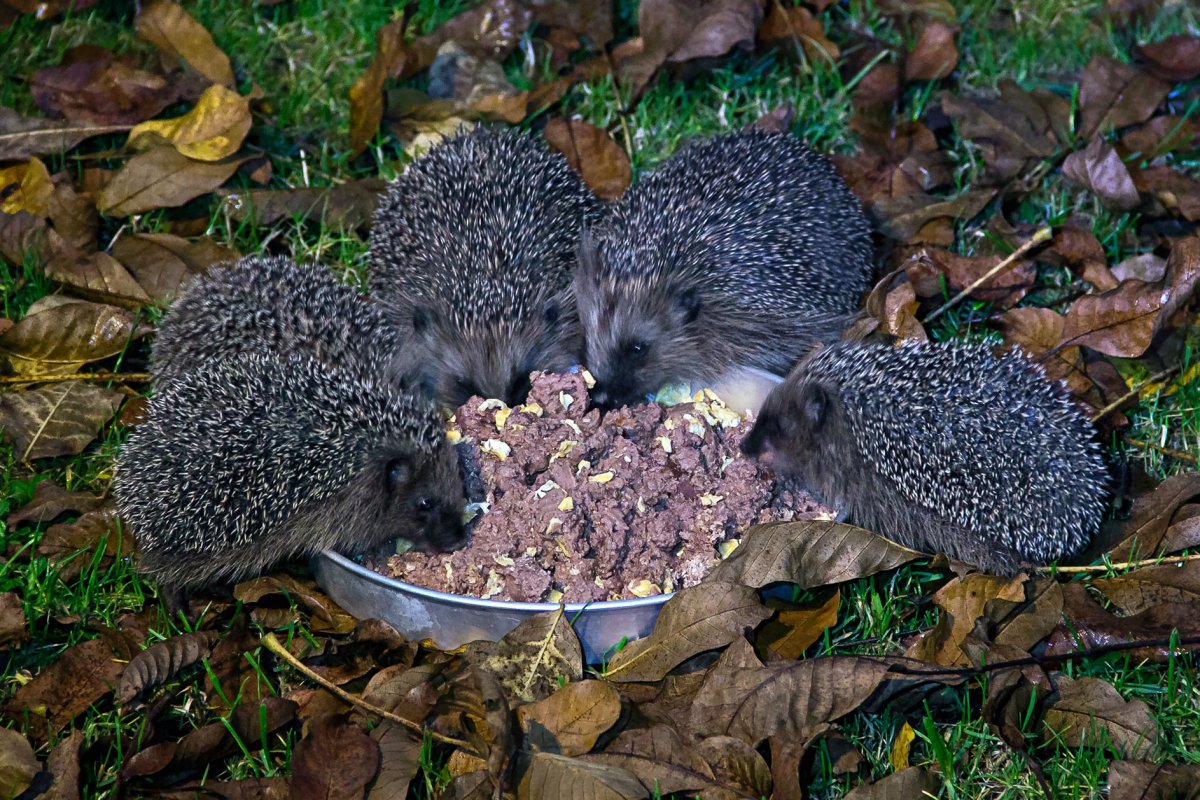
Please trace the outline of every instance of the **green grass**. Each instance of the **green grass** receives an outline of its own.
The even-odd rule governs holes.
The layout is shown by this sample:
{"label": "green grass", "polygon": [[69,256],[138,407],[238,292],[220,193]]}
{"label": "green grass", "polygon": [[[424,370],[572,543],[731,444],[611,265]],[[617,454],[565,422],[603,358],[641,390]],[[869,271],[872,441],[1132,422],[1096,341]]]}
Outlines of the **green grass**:
{"label": "green grass", "polygon": [[[274,172],[270,188],[329,185],[367,176],[395,174],[402,166],[403,151],[387,136],[353,162],[347,157],[348,89],[374,52],[374,34],[399,8],[392,0],[303,0],[260,8],[241,0],[200,0],[186,5],[234,59],[241,91],[258,84],[266,94],[246,146],[268,152]],[[630,110],[628,96],[608,77],[576,86],[553,114],[577,115],[610,131],[629,152],[636,171],[652,168],[688,137],[741,127],[784,103],[796,108],[795,132],[825,152],[852,151],[850,88],[857,79],[821,62],[801,62],[777,54],[733,56],[720,66],[682,82],[661,78]],[[1100,19],[1105,0],[1041,0],[1016,4],[997,0],[959,1],[959,91],[991,91],[1003,78],[1068,94],[1078,72],[1096,53],[1128,61],[1130,41],[1145,41],[1200,26],[1200,12],[1181,3],[1133,29]],[[95,625],[114,626],[124,613],[141,609],[157,589],[137,576],[127,558],[102,567],[89,551],[75,556],[86,564],[78,578],[67,582],[35,550],[47,526],[22,526],[3,535],[7,560],[0,568],[0,589],[21,595],[33,641],[8,655],[3,674],[10,687],[36,673],[71,645],[96,635]],[[875,777],[890,773],[891,743],[906,720],[917,732],[911,762],[939,764],[952,779],[945,797],[1028,797],[1040,792],[1027,765],[996,736],[978,714],[983,695],[976,690],[945,694],[948,706],[911,713],[856,714],[847,722],[845,736],[862,751]],[[26,79],[37,69],[58,64],[70,46],[97,44],[146,63],[153,50],[133,34],[129,4],[106,0],[92,9],[46,24],[23,16],[5,34],[5,57],[0,65],[0,105],[36,115]],[[933,625],[937,615],[928,598],[943,578],[916,566],[844,586],[839,622],[816,648],[817,652],[895,653],[908,633]],[[1200,688],[1194,656],[1166,665],[1138,665],[1114,655],[1068,669],[1112,681],[1127,699],[1144,699],[1161,723],[1163,758],[1196,764],[1200,749]],[[127,221],[132,232],[160,231],[187,215],[209,218],[208,234],[244,253],[268,249],[335,264],[347,275],[361,275],[367,247],[360,236],[307,222],[283,223],[266,230],[230,221],[216,202],[206,198],[181,211],[156,211]],[[69,489],[104,494],[110,487],[112,457],[123,434],[114,427],[82,456],[23,465],[9,445],[0,445],[0,513],[26,503],[38,481],[46,477]],[[1015,222],[1056,225],[1074,217],[1091,226],[1112,263],[1149,248],[1137,235],[1138,218],[1112,214],[1053,174],[1016,208]],[[98,707],[77,720],[90,749],[86,797],[116,797],[116,769],[145,734],[141,716]],[[1149,398],[1134,412],[1131,436],[1170,449],[1200,453],[1200,381]],[[1071,748],[1037,739],[1042,729],[1031,725],[1032,751],[1061,797],[1098,797],[1112,756],[1102,748]],[[887,21],[871,1],[853,0],[821,14],[833,41],[847,50],[851,26],[890,44],[912,42],[915,32]],[[209,774],[216,779],[285,774],[298,733],[271,736],[266,751],[247,750]],[[18,268],[0,266],[3,317],[18,321],[35,300],[55,290],[31,259]],[[177,697],[164,716],[180,734],[220,717],[195,686],[202,664],[166,685]],[[965,301],[945,314],[931,332],[938,339],[995,337],[985,322],[996,309],[982,303]],[[415,793],[432,798],[448,779],[444,757],[427,742]],[[412,33],[425,33],[470,3],[419,0],[412,19]],[[815,757],[821,776],[808,796],[837,798],[858,780],[830,775],[828,746],[820,742]],[[977,179],[980,161],[969,145],[957,140],[950,145],[959,190]],[[913,119],[937,100],[940,84],[910,84],[900,106]],[[1190,465],[1152,450],[1131,452],[1153,476],[1163,477]],[[1042,289],[1025,301],[1053,306],[1072,288],[1046,269]],[[540,74],[519,48],[504,68],[519,87]],[[618,39],[632,34],[637,3],[619,3]],[[1196,334],[1175,356],[1182,375],[1196,362]],[[159,612],[152,635],[163,639],[185,629]],[[961,228],[955,246],[970,255],[979,225]],[[87,153],[120,148],[122,137],[106,137],[85,145]],[[131,347],[123,369],[136,369],[144,362],[145,344]],[[46,159],[52,171],[83,167],[71,156]],[[121,223],[104,220],[100,241],[109,242]],[[1172,162],[1196,174],[1200,156]],[[1175,110],[1196,119],[1200,100]],[[310,636],[300,627],[288,634]]]}

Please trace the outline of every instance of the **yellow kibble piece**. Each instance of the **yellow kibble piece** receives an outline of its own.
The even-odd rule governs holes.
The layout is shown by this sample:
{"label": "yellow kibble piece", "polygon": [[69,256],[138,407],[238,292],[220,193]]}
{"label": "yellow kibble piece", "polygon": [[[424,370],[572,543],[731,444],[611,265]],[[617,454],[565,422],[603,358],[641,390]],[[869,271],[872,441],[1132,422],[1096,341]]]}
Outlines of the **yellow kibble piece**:
{"label": "yellow kibble piece", "polygon": [[574,499],[567,495],[558,505],[558,510],[566,512],[574,509]]}
{"label": "yellow kibble piece", "polygon": [[613,472],[610,470],[589,477],[589,481],[600,484],[606,484],[612,480],[614,476]]}
{"label": "yellow kibble piece", "polygon": [[630,593],[639,598],[662,594],[662,588],[648,580],[643,579],[628,585],[628,589]]}
{"label": "yellow kibble piece", "polygon": [[547,592],[546,601],[552,603],[559,603],[563,597],[563,593],[558,590],[552,589]]}
{"label": "yellow kibble piece", "polygon": [[517,410],[523,413],[528,413],[538,417],[543,416],[544,408],[539,404],[535,402],[531,402],[520,406]]}
{"label": "yellow kibble piece", "polygon": [[505,407],[497,410],[494,419],[497,430],[501,430],[503,429],[508,418],[512,414],[513,409]]}
{"label": "yellow kibble piece", "polygon": [[515,560],[507,555],[499,554],[492,557],[495,563],[503,567],[509,567],[515,564]]}
{"label": "yellow kibble piece", "polygon": [[710,507],[714,506],[724,499],[724,496],[711,493],[707,493],[700,496],[701,506]]}
{"label": "yellow kibble piece", "polygon": [[586,388],[591,389],[595,387],[596,383],[594,376],[586,369],[582,369],[580,374],[585,384]]}
{"label": "yellow kibble piece", "polygon": [[453,428],[447,431],[447,439],[452,444],[458,444],[463,438],[460,431]]}
{"label": "yellow kibble piece", "polygon": [[480,448],[483,452],[493,455],[502,461],[506,461],[511,453],[511,447],[506,443],[497,439],[488,439],[481,443]]}
{"label": "yellow kibble piece", "polygon": [[719,556],[723,560],[727,559],[738,547],[740,543],[740,539],[729,539],[718,544],[717,548]]}
{"label": "yellow kibble piece", "polygon": [[673,452],[673,447],[670,438],[664,434],[657,439],[664,451],[669,454]]}

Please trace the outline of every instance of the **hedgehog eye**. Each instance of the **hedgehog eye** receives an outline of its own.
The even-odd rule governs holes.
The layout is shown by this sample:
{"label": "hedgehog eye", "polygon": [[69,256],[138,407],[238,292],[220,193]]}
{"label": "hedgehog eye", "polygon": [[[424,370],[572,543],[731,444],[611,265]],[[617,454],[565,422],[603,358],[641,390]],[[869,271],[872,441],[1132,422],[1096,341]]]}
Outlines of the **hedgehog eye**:
{"label": "hedgehog eye", "polygon": [[433,498],[429,496],[423,496],[418,499],[417,506],[419,511],[427,513],[433,511],[436,504]]}
{"label": "hedgehog eye", "polygon": [[387,463],[386,468],[387,483],[390,490],[395,490],[408,481],[410,474],[410,470],[408,462],[403,459],[393,459]]}
{"label": "hedgehog eye", "polygon": [[627,355],[637,357],[642,357],[646,355],[649,349],[649,344],[643,340],[632,340],[625,344],[624,349]]}

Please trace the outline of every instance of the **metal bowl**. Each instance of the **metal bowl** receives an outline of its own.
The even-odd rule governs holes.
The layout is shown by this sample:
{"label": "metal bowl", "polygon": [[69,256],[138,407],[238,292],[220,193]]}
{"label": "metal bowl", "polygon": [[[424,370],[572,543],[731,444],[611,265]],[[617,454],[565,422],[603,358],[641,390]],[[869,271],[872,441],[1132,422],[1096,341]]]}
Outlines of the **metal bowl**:
{"label": "metal bowl", "polygon": [[[386,621],[411,640],[431,639],[440,649],[453,649],[471,641],[482,640],[497,641],[533,614],[557,610],[558,604],[489,600],[431,590],[386,577],[330,550],[314,557],[312,566],[318,583],[333,600],[358,619],[377,618]],[[670,594],[627,600],[566,604],[566,612],[581,642],[587,664],[599,664],[621,640],[643,637],[652,630],[660,609]]]}

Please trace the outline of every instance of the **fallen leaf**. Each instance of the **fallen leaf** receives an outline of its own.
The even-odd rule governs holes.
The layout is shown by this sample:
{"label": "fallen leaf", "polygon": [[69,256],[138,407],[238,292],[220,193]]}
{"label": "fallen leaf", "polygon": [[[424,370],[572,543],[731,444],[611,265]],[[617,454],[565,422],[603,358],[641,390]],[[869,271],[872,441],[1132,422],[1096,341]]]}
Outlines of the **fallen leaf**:
{"label": "fallen leaf", "polygon": [[380,746],[346,717],[329,715],[311,720],[307,734],[296,746],[293,755],[293,768],[289,798],[293,800],[349,800],[362,797],[367,786],[375,777],[380,767]]}
{"label": "fallen leaf", "polygon": [[1079,135],[1085,139],[1090,139],[1096,134],[1148,120],[1171,89],[1170,85],[1132,66],[1123,64],[1103,55],[1095,55],[1085,68],[1079,86],[1078,102],[1080,107]]}
{"label": "fallen leaf", "polygon": [[696,752],[708,762],[718,783],[741,788],[752,798],[770,797],[772,790],[771,770],[763,758],[755,749],[739,739],[726,736],[711,736],[703,739],[695,747]]}
{"label": "fallen leaf", "polygon": [[959,56],[954,40],[959,28],[936,20],[930,20],[921,27],[917,40],[905,60],[905,79],[909,81],[918,80],[938,80],[948,77],[957,65]]}
{"label": "fallen leaf", "polygon": [[98,249],[97,241],[99,218],[91,197],[85,193],[76,191],[72,184],[73,178],[64,171],[53,176],[54,189],[48,202],[48,212],[54,231],[62,240],[62,245],[55,247],[51,255],[64,255],[70,253],[92,253]]}
{"label": "fallen leaf", "polygon": [[256,226],[265,227],[281,220],[316,220],[328,227],[337,227],[349,230],[359,228],[370,223],[381,193],[387,188],[386,180],[367,178],[329,187],[277,190],[222,190],[218,193],[224,198],[233,218],[240,221],[252,221]]}
{"label": "fallen leaf", "polygon": [[602,199],[612,201],[620,197],[628,186],[632,177],[632,170],[628,155],[604,130],[579,120],[556,117],[548,121],[543,133],[548,145],[563,154],[572,170],[578,173],[593,193]]}
{"label": "fallen leaf", "polygon": [[191,241],[166,233],[120,235],[111,248],[112,255],[123,264],[154,303],[163,306],[169,305],[179,293],[183,286],[194,277],[207,271],[211,266],[234,261],[240,256],[237,252],[208,238]]}
{"label": "fallen leaf", "polygon": [[1181,638],[1195,639],[1200,633],[1200,606],[1185,604],[1164,604],[1151,607],[1135,615],[1119,617],[1106,610],[1092,598],[1082,584],[1073,583],[1064,585],[1063,621],[1052,632],[1046,643],[1045,652],[1050,655],[1060,655],[1130,644],[1140,641],[1159,641],[1153,645],[1129,648],[1126,652],[1130,660],[1137,662],[1148,661],[1163,663],[1178,657],[1181,652],[1196,652],[1200,645],[1182,646],[1168,644],[1174,634]]}
{"label": "fallen leaf", "polygon": [[[176,742],[169,741],[161,744],[169,745],[169,760],[153,753],[148,769],[196,770],[240,752],[243,748],[257,750],[273,739],[272,734],[294,722],[296,705],[291,701],[269,695],[260,701],[243,697],[237,707],[220,719],[189,731]],[[362,765],[345,764],[347,773],[351,773]],[[293,757],[304,751],[298,744],[293,751]],[[315,795],[325,800],[341,795]],[[294,774],[300,765],[300,761],[293,765]],[[355,755],[354,750],[348,750],[347,755]],[[161,745],[152,745],[148,750]]]}
{"label": "fallen leaf", "polygon": [[745,126],[744,130],[759,130],[771,133],[785,133],[790,130],[796,116],[796,108],[790,103],[784,103],[759,117],[755,122]]}
{"label": "fallen leaf", "polygon": [[73,800],[80,797],[81,752],[85,737],[84,732],[76,730],[60,741],[50,754],[46,763],[46,772],[52,776],[52,783],[42,798],[46,800]]}
{"label": "fallen leaf", "polygon": [[464,660],[455,663],[449,677],[448,692],[440,699],[434,711],[433,728],[467,740],[478,755],[483,756],[491,780],[495,781],[508,770],[510,758],[516,745],[513,734],[511,707],[501,683],[491,671],[474,666]]}
{"label": "fallen leaf", "polygon": [[1120,211],[1129,211],[1139,204],[1138,192],[1128,169],[1117,154],[1116,150],[1098,137],[1092,140],[1085,151],[1072,153],[1063,163],[1063,174],[1077,185],[1090,191],[1097,196],[1105,207]]}
{"label": "fallen leaf", "polygon": [[40,770],[40,765],[34,754],[32,746],[26,738],[16,731],[0,727],[0,797],[15,798],[23,794],[31,785],[35,776]]}
{"label": "fallen leaf", "polygon": [[47,559],[63,581],[71,581],[78,577],[84,568],[94,564],[98,568],[104,567],[118,557],[131,555],[136,548],[131,533],[120,524],[114,507],[109,504],[86,513],[74,522],[57,524],[50,527],[42,537],[37,549],[38,555]]}
{"label": "fallen leaf", "polygon": [[1014,601],[998,595],[985,605],[987,624],[976,626],[959,646],[973,665],[1004,660],[1006,655],[994,656],[993,651],[1027,653],[1048,636],[1061,621],[1064,598],[1062,587],[1051,578],[1030,578],[1023,583],[1023,596]]}
{"label": "fallen leaf", "polygon": [[965,97],[948,91],[941,96],[941,105],[945,114],[957,122],[960,135],[980,148],[989,173],[999,182],[1007,182],[1032,169],[1037,162],[1051,158],[1069,135],[1070,121],[1070,106],[1065,100],[1046,90],[1026,91],[1009,80],[1000,81],[1000,97]]}
{"label": "fallen leaf", "polygon": [[1137,170],[1133,174],[1132,180],[1138,191],[1152,196],[1167,213],[1181,217],[1191,222],[1200,221],[1200,182],[1164,165]]}
{"label": "fallen leaf", "polygon": [[400,76],[407,59],[407,54],[404,41],[405,18],[382,26],[376,33],[376,52],[367,69],[353,84],[349,92],[350,112],[350,155],[355,156],[364,150],[379,129],[383,116],[384,105],[383,88],[385,79]]}
{"label": "fallen leaf", "polygon": [[180,59],[214,83],[230,87],[235,86],[235,79],[229,57],[217,47],[210,33],[185,10],[169,0],[154,0],[141,8],[134,21],[134,28],[137,34],[165,53]]}
{"label": "fallen leaf", "polygon": [[205,90],[192,110],[182,116],[165,120],[153,120],[141,123],[130,131],[127,147],[134,150],[146,150],[162,144],[172,145],[182,155],[201,161],[219,161],[236,153],[252,125],[248,99],[220,84],[214,84]]}
{"label": "fallen leaf", "polygon": [[416,38],[411,45],[412,57],[398,77],[407,78],[431,65],[439,49],[447,42],[453,42],[479,59],[502,62],[514,51],[533,19],[533,10],[515,0],[488,0],[458,14],[430,33]]}
{"label": "fallen leaf", "polygon": [[[384,720],[369,734],[379,747],[380,757],[380,766],[378,774],[367,792],[366,800],[400,800],[407,797],[410,784],[421,768],[423,743],[404,727]],[[462,753],[456,749],[455,754]]]}
{"label": "fallen leaf", "polygon": [[1181,765],[1152,762],[1116,760],[1110,764],[1108,775],[1108,800],[1195,800],[1200,782],[1200,765]]}
{"label": "fallen leaf", "polygon": [[88,45],[69,50],[63,65],[37,70],[30,80],[30,89],[37,105],[44,112],[65,117],[72,129],[93,126],[128,126],[152,117],[180,98],[181,87],[173,85],[161,76],[131,68],[117,59],[111,52]]}
{"label": "fallen leaf", "polygon": [[1101,291],[1107,291],[1116,287],[1122,281],[1132,275],[1118,275],[1108,269],[1103,247],[1091,231],[1075,225],[1064,225],[1056,229],[1052,241],[1038,254],[1038,260],[1067,267],[1090,283]]}
{"label": "fallen leaf", "polygon": [[518,788],[518,796],[532,800],[631,800],[649,797],[649,793],[633,774],[626,770],[548,753],[534,753],[531,757],[529,767],[521,778]]}
{"label": "fallen leaf", "polygon": [[765,18],[757,31],[758,40],[768,46],[784,48],[784,52],[794,52],[801,47],[807,59],[834,64],[840,57],[840,49],[828,39],[820,22],[805,8],[798,6],[786,8],[781,4],[772,2]]}
{"label": "fallen leaf", "polygon": [[741,544],[730,558],[718,565],[701,587],[723,582],[760,588],[775,582],[793,583],[804,589],[837,584],[892,569],[912,560],[923,557],[921,553],[898,546],[866,530],[838,522],[805,520],[756,526],[744,533]]}
{"label": "fallen leaf", "polygon": [[56,257],[46,264],[45,271],[46,277],[70,287],[78,294],[90,300],[135,309],[150,304],[151,300],[136,280],[117,259],[104,252],[95,252],[85,257]]}
{"label": "fallen leaf", "polygon": [[46,216],[49,211],[49,204],[54,188],[51,182],[49,173],[44,164],[36,157],[25,163],[0,169],[0,213],[13,214],[24,212],[37,216]]}
{"label": "fallen leaf", "polygon": [[244,603],[257,603],[270,594],[278,593],[296,602],[309,612],[308,624],[315,633],[347,634],[355,629],[357,621],[322,591],[312,579],[301,580],[283,573],[277,573],[242,582],[234,586],[234,598]]}
{"label": "fallen leaf", "polygon": [[[999,255],[962,256],[941,248],[926,245],[916,249],[904,263],[907,274],[916,292],[925,298],[941,298],[945,288],[956,294],[991,272],[1005,258]],[[970,292],[969,296],[1007,308],[1016,305],[1035,284],[1037,276],[1036,266],[1031,259],[1019,259],[1003,270],[993,275]]]}
{"label": "fallen leaf", "polygon": [[701,652],[720,648],[741,637],[745,629],[754,627],[771,615],[771,611],[760,603],[756,592],[747,586],[725,581],[713,575],[701,584],[678,591],[664,604],[651,635],[631,642],[612,657],[604,674],[605,679],[619,681],[656,681],[685,660]]}
{"label": "fallen leaf", "polygon": [[941,784],[935,776],[923,767],[910,767],[870,783],[861,784],[845,795],[844,800],[891,800],[895,798],[920,798],[935,797],[939,795]]}
{"label": "fallen leaf", "polygon": [[93,440],[103,426],[115,413],[124,397],[122,393],[72,381],[65,381],[34,390],[7,393],[0,397],[0,421],[7,437],[12,441],[16,455],[22,461],[79,453]]}
{"label": "fallen leaf", "polygon": [[971,189],[952,199],[931,201],[927,198],[915,195],[892,198],[884,196],[875,199],[869,209],[878,221],[882,232],[893,239],[912,242],[928,240],[921,236],[922,229],[930,223],[942,220],[966,220],[977,216],[996,194],[995,190],[981,189]]}
{"label": "fallen leaf", "polygon": [[[701,796],[707,800],[732,800],[736,798],[759,797],[758,793],[750,794],[737,782],[718,779],[715,771],[699,752],[686,745],[674,729],[665,725],[656,725],[645,729],[626,729],[599,753],[581,756],[580,760],[628,771],[637,777],[644,787],[663,796],[686,792],[690,796]],[[722,741],[732,741],[743,747],[743,742],[725,737]],[[767,779],[769,788],[769,770]]]}
{"label": "fallen leaf", "polygon": [[179,206],[199,196],[210,192],[225,182],[246,159],[232,158],[217,162],[203,162],[187,158],[172,147],[157,147],[130,159],[112,178],[99,195],[97,204],[100,211],[110,216],[127,216],[155,209]]}
{"label": "fallen leaf", "polygon": [[108,645],[101,639],[93,639],[70,647],[52,663],[24,685],[18,688],[5,707],[5,714],[17,724],[29,722],[31,735],[40,740],[64,727],[112,690],[125,665],[115,659]]}
{"label": "fallen leaf", "polygon": [[485,642],[473,643],[467,646],[467,658],[494,674],[509,695],[522,702],[533,702],[549,696],[560,678],[570,681],[578,681],[583,675],[583,659],[581,645],[564,612],[564,606],[560,606],[558,611],[535,614],[524,621],[496,643]]}
{"label": "fallen leaf", "polygon": [[538,751],[568,756],[583,755],[592,749],[599,737],[615,725],[621,713],[621,698],[611,683],[595,680],[585,680],[568,683],[543,700],[519,707],[517,711],[518,722],[525,734],[525,742]]}
{"label": "fallen leaf", "polygon": [[7,357],[14,372],[21,375],[40,374],[67,374],[75,371],[83,364],[108,358],[122,351],[130,341],[145,332],[140,328],[135,328],[136,318],[133,313],[115,306],[92,303],[56,295],[49,295],[35,302],[20,321],[0,338],[0,354]]}
{"label": "fallen leaf", "polygon": [[1138,614],[1159,605],[1172,604],[1200,605],[1200,562],[1193,561],[1175,564],[1168,559],[1162,564],[1139,568],[1114,578],[1095,578],[1091,584],[1124,613],[1130,615]]}
{"label": "fallen leaf", "polygon": [[1096,746],[1110,746],[1121,757],[1139,758],[1152,755],[1157,748],[1158,726],[1147,705],[1139,700],[1125,701],[1112,685],[1100,679],[1089,677],[1072,678],[1060,673],[1056,678],[1059,697],[1045,713],[1045,724],[1067,747]]}
{"label": "fallen leaf", "polygon": [[1170,152],[1200,148],[1200,124],[1189,118],[1170,115],[1162,115],[1153,118],[1146,123],[1129,131],[1121,136],[1118,144],[1127,153],[1134,154],[1146,159],[1153,159]]}
{"label": "fallen leaf", "polygon": [[1082,345],[1111,356],[1133,358],[1143,355],[1151,343],[1163,309],[1171,295],[1168,287],[1131,280],[1108,292],[1080,297],[1071,304],[1065,316],[1064,341],[1074,345]]}
{"label": "fallen leaf", "polygon": [[836,624],[840,602],[840,592],[834,592],[823,604],[815,608],[781,608],[775,618],[762,627],[758,633],[757,641],[785,659],[799,659],[809,647],[821,638],[825,632]]}
{"label": "fallen leaf", "polygon": [[971,663],[969,655],[961,650],[962,643],[973,630],[978,619],[983,616],[988,603],[996,598],[1016,602],[1025,600],[1024,577],[1004,578],[978,573],[972,573],[962,577],[955,577],[933,595],[933,601],[941,611],[937,625],[908,650],[908,655],[926,662],[947,666],[966,665]]}
{"label": "fallen leaf", "polygon": [[436,689],[443,679],[444,665],[424,664],[416,666],[396,664],[384,668],[373,675],[362,692],[363,700],[374,705],[411,720],[424,720],[437,700]]}
{"label": "fallen leaf", "polygon": [[82,514],[95,508],[103,502],[101,497],[85,493],[69,491],[58,486],[53,480],[46,479],[39,482],[30,501],[19,509],[8,516],[6,522],[8,530],[15,530],[21,523],[31,523],[35,525],[52,521],[65,513]]}
{"label": "fallen leaf", "polygon": [[[1123,524],[1120,543],[1111,550],[1110,557],[1114,562],[1155,557],[1189,545],[1175,546],[1168,550],[1173,537],[1170,532],[1176,528],[1174,521],[1184,507],[1200,498],[1200,475],[1191,472],[1169,477],[1147,494],[1136,498],[1129,519]],[[1186,519],[1181,525],[1192,527]]]}
{"label": "fallen leaf", "polygon": [[1082,350],[1076,343],[1063,346],[1066,321],[1064,317],[1051,309],[1045,308],[1024,307],[1007,310],[998,320],[1006,345],[1021,347],[1024,352],[1042,364],[1051,380],[1065,382],[1072,394],[1081,394],[1089,390],[1092,384],[1084,369]]}
{"label": "fallen leaf", "polygon": [[1134,50],[1140,58],[1146,62],[1148,70],[1157,77],[1173,83],[1193,80],[1200,76],[1200,36],[1181,34],[1177,34],[1155,42],[1135,46]]}
{"label": "fallen leaf", "polygon": [[14,592],[6,592],[0,595],[0,650],[7,650],[22,643],[29,638],[21,597]]}

